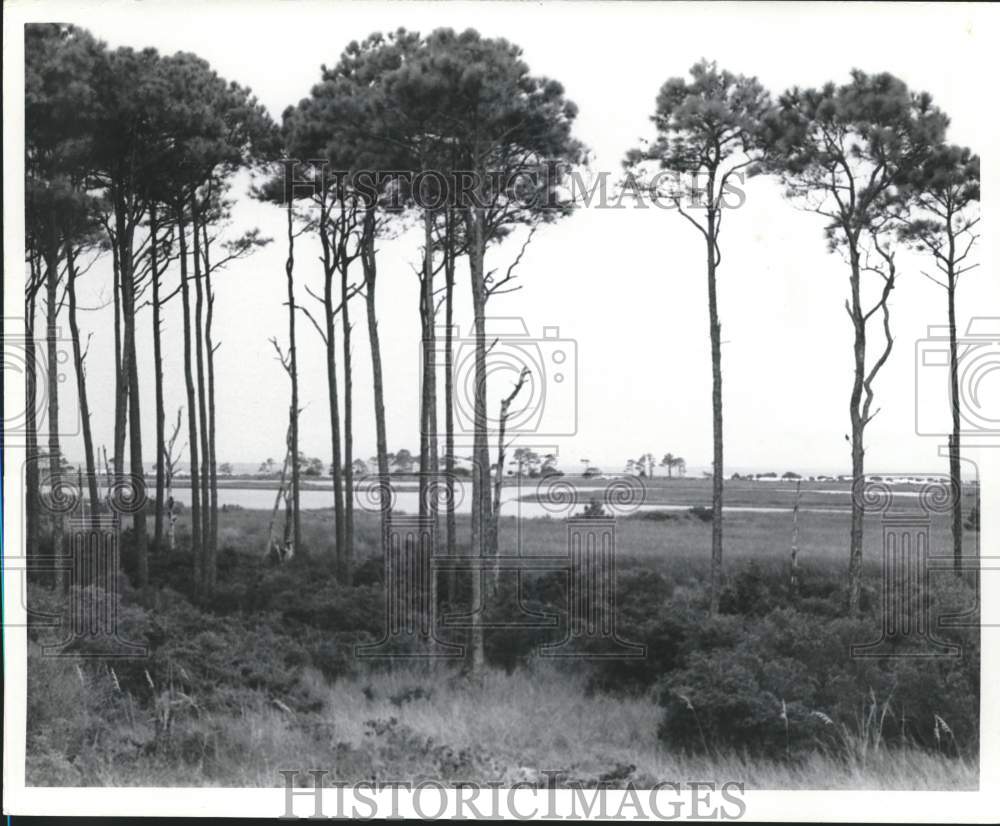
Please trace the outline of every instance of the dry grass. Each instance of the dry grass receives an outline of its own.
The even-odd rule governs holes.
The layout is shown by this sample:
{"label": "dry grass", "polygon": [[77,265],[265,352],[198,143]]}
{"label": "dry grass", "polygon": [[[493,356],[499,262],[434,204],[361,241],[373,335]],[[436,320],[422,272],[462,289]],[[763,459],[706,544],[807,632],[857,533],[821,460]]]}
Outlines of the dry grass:
{"label": "dry grass", "polygon": [[[144,751],[132,744],[148,738],[153,719],[111,719],[98,726],[82,698],[109,688],[88,683],[70,663],[32,663],[35,696],[50,697],[49,709],[81,709],[81,714],[48,715],[46,750],[29,759],[29,781],[40,785],[277,786],[281,769],[328,769],[337,780],[408,779],[423,775],[445,780],[543,780],[542,771],[564,771],[569,779],[593,784],[608,776],[644,787],[662,780],[710,779],[740,782],[757,789],[977,789],[978,764],[916,750],[880,749],[874,730],[859,728],[858,739],[836,756],[818,752],[800,760],[773,762],[732,753],[689,756],[656,736],[663,711],[652,696],[623,697],[587,692],[585,673],[537,660],[510,673],[490,671],[474,683],[446,667],[417,664],[342,678],[332,683],[308,667],[301,679],[323,706],[316,713],[296,714],[262,696],[235,714],[191,712],[163,747]],[[659,570],[675,583],[704,578],[710,545],[710,525],[680,512],[670,519],[625,518],[617,524],[619,559]],[[787,560],[790,513],[735,513],[726,515],[727,559],[735,562]],[[845,567],[849,514],[804,512],[799,519],[799,560],[804,569]],[[505,551],[532,554],[564,554],[567,528],[559,519],[522,521],[505,518],[501,533]],[[235,509],[222,514],[222,546],[250,555],[264,543],[268,513]],[[326,552],[332,533],[332,513],[311,510],[303,515],[304,541],[317,556]],[[377,546],[377,516],[358,512],[356,519],[359,562]],[[881,539],[877,517],[866,523],[867,564],[878,565]],[[947,516],[932,520],[932,549],[948,547]],[[467,537],[467,517],[459,517],[459,537]]]}

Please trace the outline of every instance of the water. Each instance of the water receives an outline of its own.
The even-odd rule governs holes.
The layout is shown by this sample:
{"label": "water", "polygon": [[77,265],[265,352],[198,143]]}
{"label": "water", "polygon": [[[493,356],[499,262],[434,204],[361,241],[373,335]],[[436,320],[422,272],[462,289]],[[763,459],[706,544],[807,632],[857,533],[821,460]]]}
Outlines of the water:
{"label": "water", "polygon": [[[562,518],[580,512],[589,500],[584,487],[577,487],[579,495],[575,504],[568,506],[551,502],[519,501],[513,497],[504,500],[501,515],[523,518]],[[220,487],[218,491],[219,504],[258,510],[270,510],[275,506],[276,490]],[[332,490],[302,489],[300,493],[300,509],[305,510],[327,509],[333,507]],[[609,516],[623,516],[636,511],[656,511],[687,512],[692,506],[688,504],[647,504],[617,508],[606,504],[605,509]],[[414,486],[396,487],[392,507],[394,511],[413,514],[419,510],[419,494]],[[723,513],[791,513],[792,506],[724,506]],[[355,492],[355,509],[378,512],[378,501],[374,491],[359,486]],[[465,514],[471,512],[471,491],[469,486],[460,484],[456,489],[456,513]],[[798,511],[808,513],[843,513],[843,508],[821,507],[800,507]],[[190,506],[190,488],[174,489],[175,500]]]}

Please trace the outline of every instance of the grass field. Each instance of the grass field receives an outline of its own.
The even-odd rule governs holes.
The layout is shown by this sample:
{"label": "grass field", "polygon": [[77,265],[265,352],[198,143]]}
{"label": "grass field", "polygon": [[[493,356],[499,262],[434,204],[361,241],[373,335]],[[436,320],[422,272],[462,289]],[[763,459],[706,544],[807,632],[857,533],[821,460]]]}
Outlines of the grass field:
{"label": "grass field", "polygon": [[[41,785],[278,785],[278,769],[330,768],[337,780],[399,779],[543,781],[542,771],[561,771],[560,782],[644,786],[663,780],[715,778],[746,783],[747,788],[966,789],[978,787],[978,648],[966,651],[964,662],[916,667],[907,662],[852,663],[840,641],[844,634],[872,634],[878,619],[874,601],[858,629],[838,619],[848,530],[848,512],[802,511],[798,518],[799,563],[808,599],[792,601],[785,585],[792,530],[791,512],[736,512],[725,516],[729,614],[709,622],[703,609],[711,526],[701,515],[684,512],[640,512],[616,521],[622,621],[628,639],[649,645],[649,659],[627,671],[605,663],[555,662],[534,657],[529,639],[488,638],[488,671],[472,680],[453,664],[395,663],[370,665],[351,658],[356,634],[378,635],[382,602],[377,515],[359,511],[355,522],[359,582],[352,589],[334,584],[331,572],[332,512],[303,512],[305,556],[277,569],[262,565],[269,513],[229,507],[220,514],[220,592],[212,603],[197,608],[184,598],[190,555],[154,561],[153,571],[164,586],[153,600],[126,591],[122,608],[129,638],[147,638],[154,650],[147,662],[117,666],[46,659],[34,643],[29,657],[29,783]],[[504,519],[500,529],[504,554],[565,555],[568,529],[563,519]],[[874,513],[866,519],[866,593],[875,601],[880,587],[881,521]],[[649,489],[701,504],[708,484],[697,480],[655,483]],[[788,494],[765,485],[737,483],[726,493],[754,504],[780,500]],[[932,552],[947,555],[950,544],[947,514],[935,514],[930,521]],[[968,608],[969,588],[952,586],[950,575],[934,596]],[[726,727],[742,714],[755,719],[735,733]],[[468,519],[459,516],[460,545],[467,547]],[[541,578],[532,594],[542,600],[552,585]],[[181,549],[189,532],[184,513],[177,527]],[[45,603],[52,595],[36,588],[31,598]],[[816,716],[833,719],[816,734]],[[979,533],[967,531],[967,547],[974,548]]]}

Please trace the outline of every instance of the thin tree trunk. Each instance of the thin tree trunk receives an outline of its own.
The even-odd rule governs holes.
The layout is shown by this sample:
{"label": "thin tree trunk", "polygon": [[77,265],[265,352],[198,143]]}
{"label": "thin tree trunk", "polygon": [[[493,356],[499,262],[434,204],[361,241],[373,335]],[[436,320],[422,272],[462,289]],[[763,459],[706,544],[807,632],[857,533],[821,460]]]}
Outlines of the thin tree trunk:
{"label": "thin tree trunk", "polygon": [[798,543],[799,535],[798,522],[801,494],[801,479],[799,479],[796,485],[795,500],[793,510],[793,526],[790,559],[790,575],[789,580],[790,588],[790,592],[793,599],[797,598],[798,594],[799,580],[799,572],[798,557],[799,547]]}
{"label": "thin tree trunk", "polygon": [[26,478],[25,504],[26,512],[26,553],[29,560],[33,561],[38,557],[39,517],[39,502],[40,456],[38,443],[37,394],[37,359],[35,330],[36,316],[36,302],[40,281],[41,262],[36,253],[32,252],[30,262],[32,273],[32,284],[26,294],[25,323],[26,397]]}
{"label": "thin tree trunk", "polygon": [[855,243],[851,242],[851,301],[850,310],[855,332],[854,345],[854,376],[850,404],[852,474],[854,494],[852,498],[848,577],[848,612],[851,617],[857,617],[860,613],[864,510],[861,490],[864,483],[864,429],[865,425],[862,408],[862,396],[864,387],[866,344],[866,330],[861,303],[860,280],[860,263]]}
{"label": "thin tree trunk", "polygon": [[292,204],[289,202],[287,216],[287,229],[288,251],[285,268],[288,294],[289,312],[289,368],[291,383],[291,408],[290,412],[292,432],[291,446],[292,458],[291,478],[292,488],[291,506],[293,511],[293,530],[292,534],[294,553],[299,554],[304,553],[301,543],[299,472],[299,441],[298,424],[299,408],[295,321],[294,264],[294,232]]}
{"label": "thin tree trunk", "polygon": [[421,332],[421,371],[420,382],[421,392],[419,412],[419,432],[420,444],[419,455],[418,506],[420,519],[426,519],[429,514],[429,468],[430,462],[429,439],[429,417],[430,403],[429,364],[433,357],[428,348],[429,330],[432,325],[431,316],[432,312],[433,292],[432,218],[430,212],[424,210],[424,247],[423,270],[420,280],[420,292],[418,302]]}
{"label": "thin tree trunk", "polygon": [[367,322],[372,362],[377,464],[379,479],[381,553],[385,554],[390,519],[391,499],[389,488],[389,473],[382,364],[376,307],[376,283],[377,273],[374,244],[375,240],[375,215],[373,207],[366,215],[363,242],[362,260],[366,287],[365,291]]}
{"label": "thin tree trunk", "polygon": [[[438,543],[438,488],[436,359],[435,312],[433,286],[434,269],[433,242],[434,215],[425,209],[425,264],[422,285],[421,311],[424,329],[423,342],[423,369],[421,447],[421,514],[427,518],[433,527],[434,551]],[[432,607],[437,604],[438,579],[433,567],[430,573]]]}
{"label": "thin tree trunk", "polygon": [[[490,475],[487,424],[485,304],[486,296],[484,265],[485,248],[482,223],[483,217],[475,207],[470,212],[470,230],[469,257],[471,286],[473,301],[475,344],[475,366],[474,417],[471,554],[479,562],[484,556],[484,541],[490,518]],[[483,631],[480,613],[482,609],[482,575],[477,570],[472,577],[472,621],[471,668],[474,673],[481,671],[484,665]]]}
{"label": "thin tree trunk", "polygon": [[[289,464],[289,457],[291,434],[291,422],[289,422],[289,427],[286,433],[286,452],[279,481],[279,485],[271,515],[268,531],[267,547],[265,551],[265,558],[269,555],[272,549],[278,551],[278,558],[280,562],[282,558],[281,549],[274,549],[274,524],[280,503],[285,493],[285,482],[287,475]],[[287,518],[284,534],[287,536]]]}
{"label": "thin tree trunk", "polygon": [[214,311],[214,294],[212,289],[210,251],[207,224],[207,220],[202,220],[205,289],[207,306],[205,330],[208,406],[207,438],[208,448],[209,523],[207,544],[209,561],[208,568],[208,584],[210,592],[215,588],[217,575],[218,525],[218,498],[216,448],[216,427],[214,354],[217,346],[213,343],[212,330]]}
{"label": "thin tree trunk", "polygon": [[114,336],[115,344],[115,411],[113,457],[113,466],[116,476],[121,476],[124,468],[124,451],[127,420],[128,384],[123,362],[122,307],[122,284],[121,259],[117,232],[112,239],[113,261]]}
{"label": "thin tree trunk", "polygon": [[[341,254],[341,296],[344,384],[344,414],[343,425],[344,447],[343,459],[344,465],[344,547],[341,556],[343,581],[348,585],[352,581],[353,547],[353,499],[354,495],[353,478],[352,390],[351,327],[349,308],[348,266],[346,256]],[[342,243],[346,243],[346,239],[341,239]]]}
{"label": "thin tree trunk", "polygon": [[[455,468],[455,454],[453,384],[453,338],[454,310],[453,303],[455,268],[455,259],[453,225],[454,217],[450,210],[446,212],[445,273],[446,280],[445,307],[444,399],[445,413],[445,465],[447,492],[446,507],[446,548],[448,557],[453,560],[457,555],[457,538],[455,506],[456,491]],[[457,586],[456,577],[457,571],[453,565],[449,573],[448,586],[448,599],[454,602]]]}
{"label": "thin tree trunk", "polygon": [[206,392],[203,319],[204,309],[204,290],[202,282],[202,271],[200,226],[203,219],[198,210],[197,194],[193,192],[191,197],[192,205],[192,222],[194,273],[196,302],[195,307],[195,344],[198,416],[201,458],[201,532],[203,544],[203,576],[200,586],[206,597],[210,592],[210,583],[213,578],[210,520],[210,484],[207,405]]}
{"label": "thin tree trunk", "polygon": [[[123,360],[128,381],[129,471],[134,485],[141,490],[144,486],[144,476],[142,454],[140,405],[137,361],[135,287],[133,268],[133,228],[123,224],[119,233],[122,291],[122,307],[125,327]],[[138,507],[132,515],[132,522],[137,563],[137,576],[139,587],[144,589],[148,584],[148,544],[145,507]]]}
{"label": "thin tree trunk", "polygon": [[158,265],[157,232],[157,216],[155,204],[151,203],[149,216],[150,230],[151,277],[152,299],[152,322],[154,365],[154,381],[156,432],[156,449],[155,512],[153,550],[159,551],[163,543],[165,487],[165,416],[163,392],[163,371],[161,334],[160,277]]}
{"label": "thin tree trunk", "polygon": [[92,433],[90,407],[87,393],[84,360],[77,317],[76,277],[75,258],[71,243],[66,243],[65,248],[67,263],[67,288],[68,318],[72,341],[84,449],[91,520],[96,525],[100,505],[95,456]]}
{"label": "thin tree trunk", "polygon": [[952,492],[952,529],[954,574],[958,576],[962,571],[963,539],[961,462],[961,446],[960,441],[961,431],[960,400],[958,382],[958,365],[957,332],[955,304],[955,289],[956,285],[951,255],[949,260],[948,295],[948,312],[950,359],[949,365],[950,377],[952,431],[949,441],[950,481]]}
{"label": "thin tree trunk", "polygon": [[331,472],[334,498],[335,538],[335,568],[339,577],[343,568],[343,557],[346,541],[344,503],[343,468],[341,449],[341,433],[335,333],[335,311],[333,287],[333,277],[336,267],[334,259],[338,254],[333,251],[327,225],[329,214],[324,200],[319,225],[320,240],[323,252],[324,274],[324,299],[325,341],[332,450]]}
{"label": "thin tree trunk", "polygon": [[713,455],[711,584],[710,589],[710,615],[718,614],[722,581],[723,547],[723,415],[721,361],[721,328],[718,311],[716,283],[717,254],[716,249],[716,216],[714,210],[710,209],[707,216],[707,266],[712,367]]}
{"label": "thin tree trunk", "polygon": [[184,366],[187,406],[190,471],[192,552],[193,556],[195,590],[199,590],[204,574],[204,563],[202,549],[200,490],[198,467],[198,431],[196,413],[196,395],[192,365],[192,355],[190,290],[188,284],[188,271],[186,233],[183,211],[183,203],[177,208],[178,235],[180,251],[181,287],[183,316]]}
{"label": "thin tree trunk", "polygon": [[[58,378],[59,371],[57,329],[58,242],[55,236],[55,230],[51,228],[45,253],[46,263],[46,313],[48,416],[48,449],[50,498],[58,483],[61,472],[60,453]],[[66,581],[63,568],[63,515],[53,508],[51,513],[52,527],[52,552],[55,558],[53,583],[57,594],[65,590]]]}

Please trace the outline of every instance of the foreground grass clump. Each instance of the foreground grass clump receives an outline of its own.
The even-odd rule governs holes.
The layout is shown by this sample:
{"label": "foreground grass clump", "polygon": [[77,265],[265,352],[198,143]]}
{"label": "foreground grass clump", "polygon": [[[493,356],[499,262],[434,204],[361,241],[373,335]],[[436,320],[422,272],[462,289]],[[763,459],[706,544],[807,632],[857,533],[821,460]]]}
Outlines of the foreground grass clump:
{"label": "foreground grass clump", "polygon": [[[549,661],[538,656],[539,645],[559,639],[560,629],[494,629],[486,631],[487,672],[472,680],[456,664],[358,660],[353,646],[380,638],[384,623],[381,560],[363,552],[352,587],[335,582],[329,557],[315,553],[272,568],[237,547],[258,527],[259,516],[237,511],[227,523],[217,593],[209,603],[196,604],[191,589],[191,558],[185,551],[153,559],[152,576],[158,587],[142,596],[121,579],[119,636],[149,649],[146,658],[111,660],[102,641],[76,641],[77,660],[42,657],[40,644],[60,637],[59,629],[29,627],[28,783],[39,785],[277,785],[279,769],[325,768],[338,780],[539,781],[556,771],[561,783],[626,785],[709,776],[762,788],[976,788],[978,781],[979,640],[975,629],[951,629],[946,637],[962,645],[962,658],[920,660],[904,657],[853,659],[849,646],[878,639],[882,624],[877,569],[869,577],[860,619],[843,618],[842,568],[829,559],[805,560],[793,591],[782,555],[732,562],[719,616],[709,619],[702,561],[695,553],[655,558],[655,543],[668,547],[700,526],[695,518],[622,520],[622,534],[648,543],[640,553],[619,558],[617,632],[622,639],[646,645],[646,656],[635,660]],[[518,620],[523,609],[554,615],[566,626],[566,579],[557,572],[502,581],[486,618],[494,622]],[[973,606],[975,592],[949,575],[933,582],[932,614]],[[31,586],[31,608],[56,613],[66,608],[47,588]],[[565,526],[544,520],[530,525],[543,541],[555,542]],[[326,514],[309,514],[307,535],[321,537]],[[442,596],[463,605],[467,582]]]}

